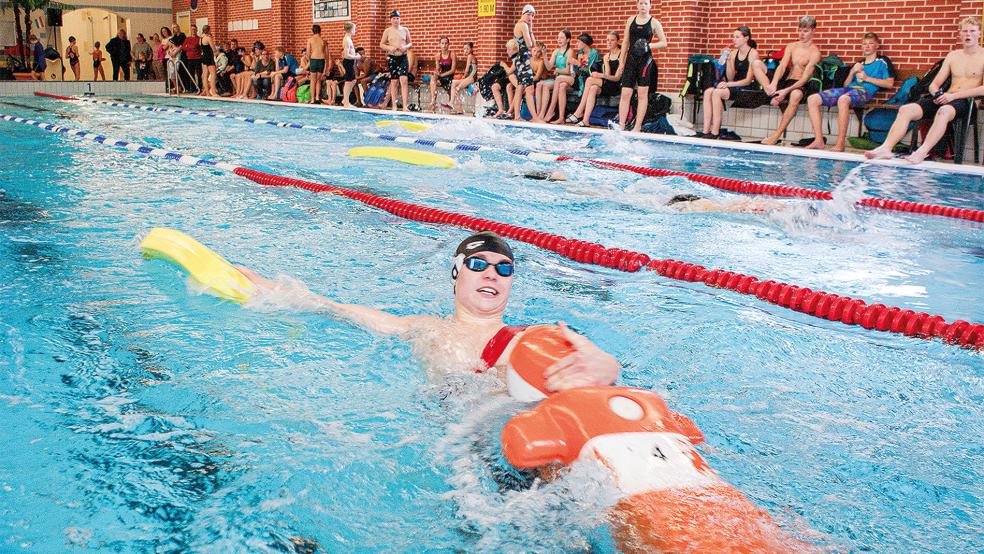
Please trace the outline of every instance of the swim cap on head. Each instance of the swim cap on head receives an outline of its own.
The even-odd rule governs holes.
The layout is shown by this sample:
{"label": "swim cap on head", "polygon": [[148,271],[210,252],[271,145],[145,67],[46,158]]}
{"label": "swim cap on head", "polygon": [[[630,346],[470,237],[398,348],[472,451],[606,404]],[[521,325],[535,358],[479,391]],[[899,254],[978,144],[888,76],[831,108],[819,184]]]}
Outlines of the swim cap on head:
{"label": "swim cap on head", "polygon": [[532,4],[526,4],[523,8],[522,13],[525,13],[524,14],[528,12],[533,14],[536,15],[536,11]]}
{"label": "swim cap on head", "polygon": [[513,252],[510,246],[506,243],[502,237],[495,233],[490,231],[483,231],[472,235],[461,242],[457,248],[453,257],[452,280],[456,280],[458,274],[465,259],[479,252],[491,252],[500,254],[507,257],[510,261],[514,260]]}
{"label": "swim cap on head", "polygon": [[394,10],[390,15],[391,18],[400,18],[401,16],[399,11],[398,10]]}

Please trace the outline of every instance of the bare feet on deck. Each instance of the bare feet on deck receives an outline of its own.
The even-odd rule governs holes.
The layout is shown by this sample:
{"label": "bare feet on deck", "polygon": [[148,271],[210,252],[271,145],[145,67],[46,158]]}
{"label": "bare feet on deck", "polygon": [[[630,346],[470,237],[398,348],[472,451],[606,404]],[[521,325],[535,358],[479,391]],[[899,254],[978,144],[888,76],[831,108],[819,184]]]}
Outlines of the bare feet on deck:
{"label": "bare feet on deck", "polygon": [[894,157],[894,154],[888,148],[879,147],[872,150],[864,152],[865,157],[870,160],[875,160],[890,159]]}

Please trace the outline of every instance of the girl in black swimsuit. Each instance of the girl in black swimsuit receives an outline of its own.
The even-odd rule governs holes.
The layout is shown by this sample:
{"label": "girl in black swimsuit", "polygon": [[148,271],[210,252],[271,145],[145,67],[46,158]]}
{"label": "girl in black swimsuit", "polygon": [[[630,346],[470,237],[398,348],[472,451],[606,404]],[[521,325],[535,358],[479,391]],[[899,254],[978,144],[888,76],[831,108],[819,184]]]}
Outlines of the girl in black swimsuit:
{"label": "girl in black swimsuit", "polygon": [[210,33],[210,25],[205,25],[202,30],[200,48],[202,53],[201,62],[203,68],[202,87],[201,95],[206,95],[216,97],[218,96],[217,83],[217,78],[214,55],[214,51],[212,46],[213,40]]}
{"label": "girl in black swimsuit", "polygon": [[[620,64],[622,68],[621,95],[619,106],[619,129],[625,129],[633,90],[637,89],[637,106],[633,131],[640,132],[648,106],[649,87],[656,86],[656,67],[652,57],[652,49],[666,48],[667,41],[660,22],[649,14],[651,7],[651,0],[638,0],[638,13],[627,20],[620,58]],[[655,36],[659,40],[654,44],[650,44]]]}
{"label": "girl in black swimsuit", "polygon": [[752,65],[758,62],[759,58],[756,48],[756,43],[752,38],[752,34],[748,26],[740,26],[733,33],[732,37],[734,49],[729,56],[725,73],[725,79],[712,88],[703,91],[704,116],[703,131],[696,134],[698,138],[708,138],[715,139],[719,138],[724,102],[731,98],[744,88],[752,84],[755,78]]}
{"label": "girl in black swimsuit", "polygon": [[80,64],[78,48],[76,44],[76,38],[73,36],[69,36],[69,45],[66,49],[65,55],[75,76],[76,81],[80,81]]}
{"label": "girl in black swimsuit", "polygon": [[98,80],[99,76],[105,81],[106,79],[105,72],[101,65],[103,58],[103,54],[100,48],[101,43],[97,41],[94,45],[94,50],[92,51],[93,65],[93,80]]}

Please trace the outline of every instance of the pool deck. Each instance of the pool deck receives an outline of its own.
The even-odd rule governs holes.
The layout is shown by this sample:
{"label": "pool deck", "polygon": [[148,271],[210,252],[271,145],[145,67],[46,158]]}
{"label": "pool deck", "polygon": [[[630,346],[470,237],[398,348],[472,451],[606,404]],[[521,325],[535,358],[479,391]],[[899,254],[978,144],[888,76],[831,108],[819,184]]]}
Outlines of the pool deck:
{"label": "pool deck", "polygon": [[[909,169],[984,176],[984,166],[969,164],[957,164],[929,161],[916,165],[910,163],[901,158],[872,161],[866,159],[862,154],[851,152],[836,152],[825,150],[812,150],[800,147],[782,146],[774,146],[752,143],[704,139],[675,135],[662,135],[647,133],[624,132],[627,137],[638,140],[693,145],[754,152],[778,154],[898,167]],[[290,103],[272,101],[239,99],[224,97],[180,96],[157,94],[155,96],[166,98],[191,98],[222,102],[275,105],[288,108],[307,109],[349,110],[387,117],[399,116],[422,119],[434,119],[447,120],[454,119],[473,120],[474,116],[383,110],[366,108]],[[609,129],[587,127],[565,126],[483,118],[483,122],[506,127],[522,127],[579,134],[602,134],[614,132]]]}

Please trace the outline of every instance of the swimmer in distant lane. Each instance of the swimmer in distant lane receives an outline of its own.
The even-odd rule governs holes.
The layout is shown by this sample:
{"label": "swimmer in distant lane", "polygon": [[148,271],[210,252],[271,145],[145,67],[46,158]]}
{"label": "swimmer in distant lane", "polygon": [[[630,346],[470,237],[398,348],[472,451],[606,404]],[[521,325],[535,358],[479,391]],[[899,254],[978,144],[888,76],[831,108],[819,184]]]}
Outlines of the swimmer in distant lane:
{"label": "swimmer in distant lane", "polygon": [[787,204],[779,201],[762,198],[742,198],[730,201],[720,202],[704,198],[694,194],[681,194],[675,196],[665,205],[669,208],[682,213],[705,212],[725,212],[758,213],[770,212],[787,208]]}
{"label": "swimmer in distant lane", "polygon": [[[264,278],[244,267],[237,268],[258,286],[258,295],[276,294],[298,309],[324,312],[348,321],[380,335],[397,335],[409,342],[432,377],[445,373],[494,371],[499,378],[504,380],[506,367],[511,352],[525,328],[504,325],[503,318],[514,276],[514,255],[509,245],[497,234],[487,231],[472,235],[460,243],[452,259],[451,275],[455,301],[455,312],[452,316],[418,315],[400,316],[369,307],[351,304],[342,304],[307,290],[292,290],[287,286]],[[560,324],[565,336],[574,346],[575,352],[554,364],[546,372],[546,388],[556,391],[585,386],[613,384],[620,374],[620,366],[613,356],[603,351],[589,340]]]}
{"label": "swimmer in distant lane", "polygon": [[[785,209],[789,205],[779,201],[762,198],[742,198],[726,201],[716,201],[704,198],[694,194],[679,194],[672,197],[665,205],[669,208],[682,213],[705,212],[723,212],[762,213]],[[561,171],[529,171],[522,174],[526,179],[557,181],[567,181],[568,177]]]}

